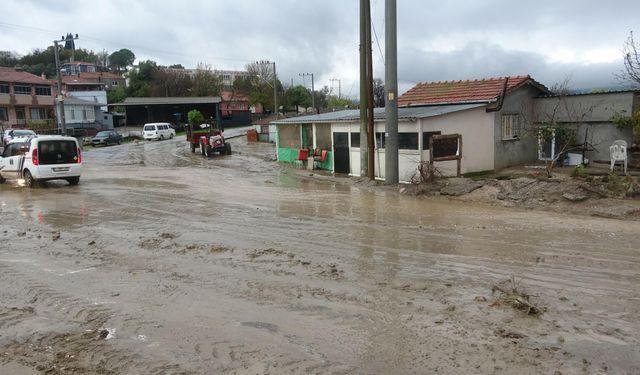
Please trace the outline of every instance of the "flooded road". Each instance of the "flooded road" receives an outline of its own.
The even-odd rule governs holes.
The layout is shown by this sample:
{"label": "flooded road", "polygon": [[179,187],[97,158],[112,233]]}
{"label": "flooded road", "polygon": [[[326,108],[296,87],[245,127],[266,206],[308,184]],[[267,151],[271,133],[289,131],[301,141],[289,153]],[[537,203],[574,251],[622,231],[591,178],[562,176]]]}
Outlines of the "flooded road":
{"label": "flooded road", "polygon": [[[124,145],[86,151],[81,185],[73,187],[54,182],[33,191],[9,184],[0,185],[0,373],[192,374],[362,373],[367,374],[483,373],[528,374],[640,374],[640,223],[498,208],[430,198],[401,196],[394,189],[361,187],[346,178],[317,176],[274,163],[275,147],[233,139],[234,155],[207,158],[191,153],[183,139]],[[537,318],[498,302],[491,288],[512,279],[545,312]]]}

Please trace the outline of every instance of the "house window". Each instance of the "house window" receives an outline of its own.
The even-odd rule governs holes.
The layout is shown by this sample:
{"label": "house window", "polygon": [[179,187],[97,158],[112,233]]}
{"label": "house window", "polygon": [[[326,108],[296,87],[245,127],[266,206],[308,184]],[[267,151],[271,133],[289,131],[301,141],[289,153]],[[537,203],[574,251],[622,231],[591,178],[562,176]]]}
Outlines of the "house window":
{"label": "house window", "polygon": [[413,150],[419,150],[418,139],[418,132],[410,132],[408,133],[398,133],[398,149]]}
{"label": "house window", "polygon": [[10,92],[9,85],[6,83],[0,83],[0,94],[9,94]]}
{"label": "house window", "polygon": [[88,110],[86,107],[82,109],[82,114],[83,120],[87,121],[88,116],[87,114]]}
{"label": "house window", "polygon": [[17,95],[31,95],[32,91],[32,87],[30,86],[21,86],[15,85],[14,88],[14,93]]}
{"label": "house window", "polygon": [[360,134],[359,132],[357,133],[350,133],[351,147],[355,148],[359,148],[360,146]]}
{"label": "house window", "polygon": [[502,140],[517,140],[520,135],[520,118],[519,114],[503,114],[501,118],[501,126]]}
{"label": "house window", "polygon": [[75,110],[73,107],[70,111],[70,115],[72,116],[70,116],[72,120],[75,120],[76,116],[75,115]]}
{"label": "house window", "polygon": [[25,108],[23,107],[15,107],[16,119],[20,120],[24,120],[25,118]]}
{"label": "house window", "polygon": [[429,150],[430,145],[430,141],[433,135],[441,135],[441,131],[435,131],[433,132],[423,132],[423,138],[422,149],[425,150]]}
{"label": "house window", "polygon": [[8,121],[8,109],[5,107],[0,107],[0,121]]}
{"label": "house window", "polygon": [[30,118],[33,120],[41,120],[46,119],[46,113],[44,109],[45,108],[34,107],[30,109]]}
{"label": "house window", "polygon": [[118,86],[118,81],[114,81],[116,80],[112,81],[112,86]]}
{"label": "house window", "polygon": [[260,133],[263,134],[268,134],[269,132],[269,125],[261,125]]}
{"label": "house window", "polygon": [[51,96],[51,87],[42,87],[36,86],[35,89],[36,95],[43,96]]}
{"label": "house window", "polygon": [[376,146],[378,149],[382,149],[385,148],[385,134],[380,132],[376,132],[378,133],[375,133],[376,142]]}

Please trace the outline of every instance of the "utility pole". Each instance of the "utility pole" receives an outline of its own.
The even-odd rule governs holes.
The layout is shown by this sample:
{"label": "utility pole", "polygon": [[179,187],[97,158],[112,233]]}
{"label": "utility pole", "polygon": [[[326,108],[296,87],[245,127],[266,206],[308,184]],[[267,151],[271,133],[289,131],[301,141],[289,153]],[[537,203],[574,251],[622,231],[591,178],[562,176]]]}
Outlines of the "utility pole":
{"label": "utility pole", "polygon": [[367,28],[365,8],[367,4],[367,0],[360,0],[360,84],[360,140],[360,176],[363,177],[368,175],[369,164],[368,163],[368,144],[367,97],[368,97],[366,88],[367,74],[366,41],[366,28]]}
{"label": "utility pole", "polygon": [[303,80],[305,76],[310,76],[311,78],[311,82],[312,88],[311,93],[312,103],[312,107],[313,107],[315,112],[317,113],[319,112],[316,107],[315,104],[315,98],[314,79],[314,74],[312,73],[302,73],[299,75],[303,77]]}
{"label": "utility pole", "polygon": [[385,131],[386,135],[385,156],[385,180],[386,184],[397,184],[399,180],[398,141],[398,119],[397,96],[397,21],[396,0],[385,0],[385,76],[386,106],[385,110],[386,116]]}
{"label": "utility pole", "polygon": [[373,109],[374,105],[373,100],[373,82],[372,59],[371,26],[370,0],[365,0],[366,2],[365,10],[366,24],[366,36],[365,41],[367,65],[366,69],[367,73],[366,81],[367,85],[367,110],[368,114],[367,118],[368,132],[367,136],[368,150],[368,176],[370,180],[375,180],[375,167],[374,160],[375,144],[374,113]]}
{"label": "utility pole", "polygon": [[278,115],[277,94],[277,82],[276,67],[276,63],[274,60],[273,65],[273,71],[274,79],[273,77],[274,83],[273,82],[274,94],[274,112],[276,117],[276,121],[278,119]]}
{"label": "utility pole", "polygon": [[330,80],[332,83],[332,89],[333,87],[333,82],[337,81],[338,83],[338,90],[339,94],[338,95],[338,99],[341,99],[341,81],[340,79],[332,78]]}
{"label": "utility pole", "polygon": [[[60,131],[62,135],[66,135],[66,124],[64,110],[64,96],[62,93],[62,86],[61,71],[59,53],[59,43],[67,41],[63,35],[60,40],[54,40],[54,50],[55,62],[57,74],[57,95],[56,95],[58,122],[60,127]],[[77,33],[71,40],[75,40],[79,38]]]}

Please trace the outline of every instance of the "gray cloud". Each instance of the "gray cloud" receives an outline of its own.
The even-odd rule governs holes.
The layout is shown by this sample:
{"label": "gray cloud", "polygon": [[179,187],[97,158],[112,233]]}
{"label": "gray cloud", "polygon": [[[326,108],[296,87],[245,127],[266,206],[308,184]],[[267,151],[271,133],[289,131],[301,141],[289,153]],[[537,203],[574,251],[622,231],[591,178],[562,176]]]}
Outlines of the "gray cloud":
{"label": "gray cloud", "polygon": [[[81,34],[77,46],[98,51],[131,48],[139,59],[152,59],[162,64],[180,63],[191,68],[203,61],[217,68],[241,69],[248,62],[264,59],[276,61],[280,78],[285,82],[302,83],[298,74],[304,72],[315,73],[317,86],[329,85],[329,78],[341,78],[343,93],[358,94],[358,2],[334,0],[314,1],[284,0],[196,0],[185,2],[168,1],[120,0],[75,3],[71,6],[55,1],[4,0],[0,20],[0,48],[25,53],[33,49],[45,47],[65,32]],[[636,27],[640,5],[637,1],[621,0],[611,3],[592,0],[517,2],[502,0],[444,2],[431,0],[402,0],[398,2],[399,74],[402,89],[421,81],[462,79],[517,74],[529,74],[548,86],[570,75],[574,87],[607,87],[616,83],[613,74],[622,68],[622,62],[611,58],[611,52],[617,53],[630,30]],[[372,0],[372,16],[379,43],[374,43],[374,67],[377,77],[385,76],[380,49],[384,50],[384,0]],[[607,63],[584,63],[595,55]]]}

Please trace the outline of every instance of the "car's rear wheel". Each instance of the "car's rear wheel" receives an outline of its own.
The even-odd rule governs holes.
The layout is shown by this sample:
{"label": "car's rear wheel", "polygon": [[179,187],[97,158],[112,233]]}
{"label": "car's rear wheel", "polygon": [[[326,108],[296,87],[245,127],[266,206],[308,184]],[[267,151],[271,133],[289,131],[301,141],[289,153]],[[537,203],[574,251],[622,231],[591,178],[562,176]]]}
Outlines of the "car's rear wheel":
{"label": "car's rear wheel", "polygon": [[172,133],[170,136],[170,139],[173,139],[174,135]]}
{"label": "car's rear wheel", "polygon": [[232,153],[231,145],[229,143],[225,143],[225,154],[227,155],[231,155]]}
{"label": "car's rear wheel", "polygon": [[72,177],[67,179],[67,182],[71,185],[78,185],[80,178],[79,176],[75,177]]}
{"label": "car's rear wheel", "polygon": [[196,145],[193,143],[191,143],[190,146],[191,152],[194,153],[195,153]]}
{"label": "car's rear wheel", "polygon": [[164,140],[164,135],[160,135],[160,140]]}
{"label": "car's rear wheel", "polygon": [[210,157],[212,153],[212,149],[211,145],[206,145],[205,148],[205,155],[206,157]]}
{"label": "car's rear wheel", "polygon": [[24,182],[26,187],[31,188],[35,187],[37,184],[37,180],[34,178],[29,170],[25,170],[23,174]]}

